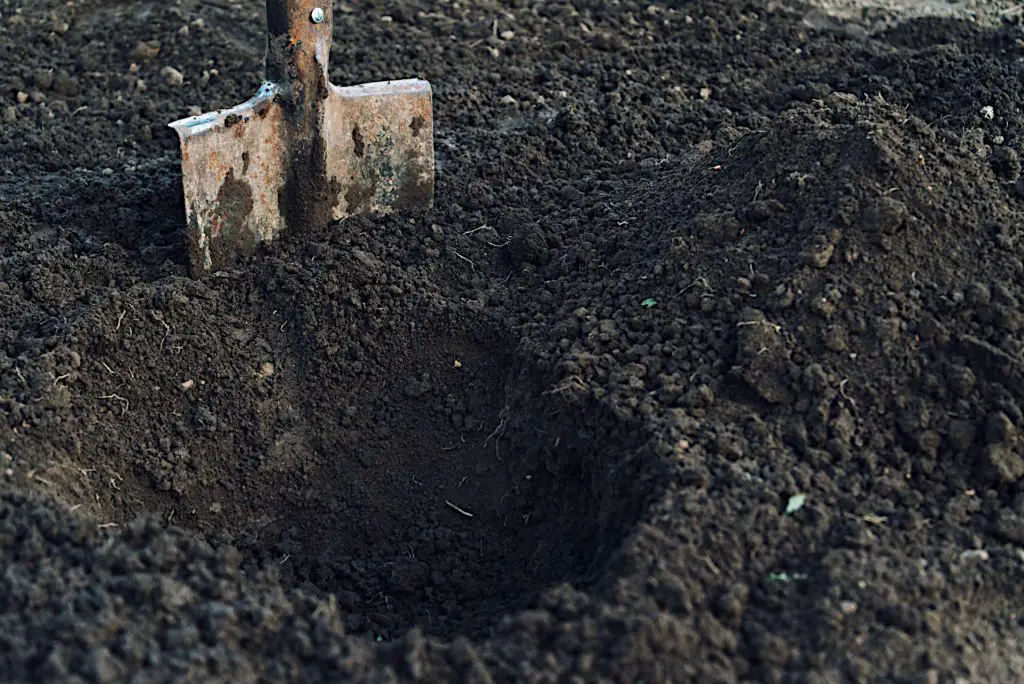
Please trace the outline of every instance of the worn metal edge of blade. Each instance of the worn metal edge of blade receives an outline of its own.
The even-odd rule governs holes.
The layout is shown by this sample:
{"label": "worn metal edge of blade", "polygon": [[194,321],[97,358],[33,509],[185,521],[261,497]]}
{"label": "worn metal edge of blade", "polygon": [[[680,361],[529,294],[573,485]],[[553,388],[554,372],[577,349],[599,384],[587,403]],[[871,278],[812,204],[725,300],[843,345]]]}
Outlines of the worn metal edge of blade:
{"label": "worn metal edge of blade", "polygon": [[231,115],[250,111],[261,103],[272,99],[281,92],[281,88],[278,84],[271,82],[264,82],[255,95],[247,101],[243,103],[230,108],[188,117],[171,122],[167,125],[174,129],[181,137],[200,135],[220,125]]}

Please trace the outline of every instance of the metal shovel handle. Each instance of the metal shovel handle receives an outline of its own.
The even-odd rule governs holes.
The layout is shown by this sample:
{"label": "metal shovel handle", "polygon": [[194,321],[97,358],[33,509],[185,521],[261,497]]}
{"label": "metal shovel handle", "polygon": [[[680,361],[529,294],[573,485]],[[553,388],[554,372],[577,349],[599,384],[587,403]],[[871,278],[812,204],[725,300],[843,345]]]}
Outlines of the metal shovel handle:
{"label": "metal shovel handle", "polygon": [[266,0],[268,39],[266,66],[267,78],[286,89],[292,88],[297,80],[307,90],[314,88],[321,79],[326,83],[333,29],[333,10],[331,0]]}

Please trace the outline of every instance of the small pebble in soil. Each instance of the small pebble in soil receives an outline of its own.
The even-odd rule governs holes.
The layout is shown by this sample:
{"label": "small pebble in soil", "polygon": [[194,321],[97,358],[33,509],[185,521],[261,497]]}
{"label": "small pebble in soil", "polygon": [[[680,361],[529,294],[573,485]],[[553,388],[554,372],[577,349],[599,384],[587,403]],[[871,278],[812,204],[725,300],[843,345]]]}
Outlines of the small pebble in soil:
{"label": "small pebble in soil", "polygon": [[868,203],[862,211],[861,218],[867,229],[876,231],[885,235],[892,235],[905,226],[908,218],[908,210],[902,202],[888,195],[883,195]]}
{"label": "small pebble in soil", "polygon": [[807,247],[803,252],[802,256],[806,264],[819,269],[825,268],[829,263],[835,251],[835,245],[828,243],[816,243]]}
{"label": "small pebble in soil", "polygon": [[1017,430],[1010,418],[1003,412],[999,411],[989,415],[986,422],[985,433],[985,439],[988,444],[1009,444],[1015,439]]}
{"label": "small pebble in soil", "polygon": [[53,88],[56,93],[65,97],[70,97],[78,94],[78,81],[66,71],[58,71],[54,79]]}
{"label": "small pebble in soil", "polygon": [[170,86],[174,87],[181,86],[184,82],[184,76],[182,72],[170,66],[166,66],[161,69],[160,74]]}
{"label": "small pebble in soil", "polygon": [[993,149],[990,159],[991,166],[996,175],[1005,180],[1012,181],[1019,177],[1021,173],[1022,165],[1017,151],[1008,147],[998,146]]}
{"label": "small pebble in soil", "polygon": [[141,61],[148,61],[153,59],[159,54],[161,47],[161,42],[155,39],[150,41],[142,41],[137,44],[132,54],[133,59]]}
{"label": "small pebble in soil", "polygon": [[44,91],[50,89],[54,82],[54,69],[38,69],[34,75],[34,83],[37,89]]}
{"label": "small pebble in soil", "polygon": [[980,308],[988,305],[991,300],[991,292],[986,284],[978,282],[972,282],[965,287],[964,292],[964,302],[969,306],[975,308]]}
{"label": "small pebble in soil", "polygon": [[848,348],[847,335],[845,328],[840,325],[831,325],[824,330],[824,344],[829,350],[837,352],[843,352]]}
{"label": "small pebble in soil", "polygon": [[984,452],[983,463],[991,478],[997,482],[1007,484],[1015,482],[1024,477],[1024,460],[1007,446],[999,444],[991,444],[986,447]]}

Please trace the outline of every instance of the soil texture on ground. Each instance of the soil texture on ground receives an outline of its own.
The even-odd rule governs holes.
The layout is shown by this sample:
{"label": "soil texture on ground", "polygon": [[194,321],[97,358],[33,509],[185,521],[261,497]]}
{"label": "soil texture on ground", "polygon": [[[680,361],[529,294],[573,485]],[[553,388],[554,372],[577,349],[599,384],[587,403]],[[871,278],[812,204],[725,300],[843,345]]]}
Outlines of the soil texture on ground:
{"label": "soil texture on ground", "polygon": [[433,84],[437,194],[434,208],[318,225],[260,248],[250,260],[201,280],[189,277],[178,141],[167,122],[246,101],[261,84],[265,39],[263,2],[11,0],[0,5],[0,586],[0,678],[13,682],[321,681],[942,683],[1024,681],[1024,192],[1021,174],[1024,13],[1009,3],[928,4],[778,1],[386,0],[335,2],[331,82],[341,85],[420,76]]}

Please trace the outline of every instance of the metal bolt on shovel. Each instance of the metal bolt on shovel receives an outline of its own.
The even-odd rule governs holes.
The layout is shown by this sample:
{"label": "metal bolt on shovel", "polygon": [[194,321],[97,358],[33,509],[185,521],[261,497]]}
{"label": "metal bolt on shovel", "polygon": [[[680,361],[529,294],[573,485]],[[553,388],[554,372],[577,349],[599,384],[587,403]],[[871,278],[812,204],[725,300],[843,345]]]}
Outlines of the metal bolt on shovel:
{"label": "metal bolt on shovel", "polygon": [[229,267],[253,253],[260,243],[273,240],[283,230],[295,233],[353,215],[431,206],[434,194],[434,161],[431,87],[427,81],[410,79],[341,87],[329,83],[328,67],[333,28],[333,11],[329,0],[267,0],[266,82],[250,100],[235,107],[171,122],[180,139],[188,241],[192,273],[197,277]]}

